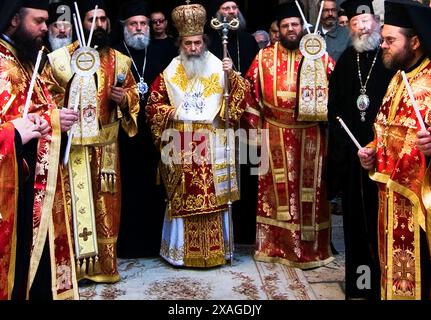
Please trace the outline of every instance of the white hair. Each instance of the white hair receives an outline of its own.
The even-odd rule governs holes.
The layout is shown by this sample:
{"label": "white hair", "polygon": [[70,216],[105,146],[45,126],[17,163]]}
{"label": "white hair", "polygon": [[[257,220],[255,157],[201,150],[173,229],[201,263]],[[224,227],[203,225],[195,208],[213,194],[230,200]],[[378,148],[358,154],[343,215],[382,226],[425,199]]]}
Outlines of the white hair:
{"label": "white hair", "polygon": [[68,45],[72,43],[72,35],[67,36],[64,38],[59,38],[55,37],[51,31],[50,29],[48,32],[48,38],[52,51],[54,51],[58,49]]}
{"label": "white hair", "polygon": [[145,32],[134,34],[133,34],[126,28],[128,27],[124,27],[124,40],[127,45],[128,46],[133,48],[137,50],[142,50],[148,47],[148,46],[150,42],[150,32],[148,28]]}
{"label": "white hair", "polygon": [[184,67],[188,79],[192,79],[197,76],[202,76],[204,71],[207,67],[207,59],[208,51],[205,47],[204,50],[201,55],[191,56],[186,55],[183,49],[180,49],[180,56],[181,62]]}

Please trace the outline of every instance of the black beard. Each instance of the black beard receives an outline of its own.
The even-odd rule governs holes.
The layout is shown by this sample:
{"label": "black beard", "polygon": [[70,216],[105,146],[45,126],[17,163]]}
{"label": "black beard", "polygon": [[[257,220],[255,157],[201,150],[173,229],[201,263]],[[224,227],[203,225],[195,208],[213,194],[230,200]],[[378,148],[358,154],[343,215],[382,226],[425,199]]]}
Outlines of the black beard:
{"label": "black beard", "polygon": [[41,48],[43,44],[42,39],[34,38],[32,37],[22,24],[21,24],[11,37],[14,42],[14,46],[16,50],[17,57],[21,62],[25,62],[29,63],[34,64],[38,56],[38,52]]}
{"label": "black beard", "polygon": [[384,66],[389,69],[394,70],[405,70],[408,68],[409,64],[414,58],[414,54],[412,49],[406,44],[403,51],[402,51],[397,55],[392,57],[392,60],[388,60],[384,58],[385,56],[383,52],[383,58],[382,56]]}
{"label": "black beard", "polygon": [[298,37],[298,39],[294,41],[289,40],[286,38],[280,37],[280,41],[283,47],[284,47],[289,50],[295,50],[299,48],[300,40],[301,42],[301,37]]}
{"label": "black beard", "polygon": [[[98,50],[108,47],[109,43],[109,35],[107,31],[102,28],[101,28],[94,29],[91,45],[91,47],[98,46]],[[89,35],[89,31],[85,30],[84,31],[86,39],[88,39]]]}

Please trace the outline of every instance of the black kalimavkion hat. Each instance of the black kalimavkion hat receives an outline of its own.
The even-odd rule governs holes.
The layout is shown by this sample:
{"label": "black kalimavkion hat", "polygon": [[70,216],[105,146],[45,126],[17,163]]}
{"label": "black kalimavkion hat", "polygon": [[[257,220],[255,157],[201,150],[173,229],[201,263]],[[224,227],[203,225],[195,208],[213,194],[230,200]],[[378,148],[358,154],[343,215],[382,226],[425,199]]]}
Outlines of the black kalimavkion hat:
{"label": "black kalimavkion hat", "polygon": [[372,5],[372,0],[345,0],[340,6],[345,12],[349,20],[355,16],[358,15],[367,13],[372,14],[374,14],[373,3]]}

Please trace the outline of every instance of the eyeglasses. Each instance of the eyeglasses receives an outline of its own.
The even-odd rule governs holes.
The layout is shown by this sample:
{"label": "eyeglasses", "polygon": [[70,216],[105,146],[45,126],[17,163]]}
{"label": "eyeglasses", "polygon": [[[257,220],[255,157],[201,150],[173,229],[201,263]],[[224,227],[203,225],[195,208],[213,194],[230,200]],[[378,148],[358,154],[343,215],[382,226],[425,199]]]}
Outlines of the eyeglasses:
{"label": "eyeglasses", "polygon": [[383,38],[383,36],[380,42],[381,46],[384,42],[385,43],[389,46],[390,46],[397,41],[401,39],[392,37],[387,37]]}
{"label": "eyeglasses", "polygon": [[161,24],[165,22],[167,20],[165,19],[154,19],[156,20],[151,20],[151,23],[154,25]]}

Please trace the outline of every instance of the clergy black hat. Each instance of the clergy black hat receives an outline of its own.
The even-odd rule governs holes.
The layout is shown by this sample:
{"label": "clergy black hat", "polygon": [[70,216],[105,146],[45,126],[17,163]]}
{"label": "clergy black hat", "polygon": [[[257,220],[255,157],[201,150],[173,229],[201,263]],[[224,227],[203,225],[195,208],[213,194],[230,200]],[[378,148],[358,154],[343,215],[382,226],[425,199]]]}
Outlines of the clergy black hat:
{"label": "clergy black hat", "polygon": [[121,20],[125,20],[131,17],[140,15],[149,18],[151,13],[149,6],[145,1],[139,0],[134,0],[134,1],[126,3],[123,5],[121,10],[120,17]]}
{"label": "clergy black hat", "polygon": [[429,25],[431,18],[431,8],[423,5],[419,2],[408,0],[392,0],[388,1],[385,1],[385,17],[384,21],[385,25],[391,25],[403,28],[412,28],[417,35],[420,41],[422,47],[429,58],[431,58],[431,29]]}
{"label": "clergy black hat", "polygon": [[357,15],[368,13],[370,14],[374,14],[373,6],[372,4],[372,0],[346,0],[340,5],[343,10],[345,11],[347,16],[348,16],[349,20],[352,18]]}
{"label": "clergy black hat", "polygon": [[390,1],[385,1],[384,4],[385,11],[384,16],[384,24],[396,26],[404,28],[413,28],[413,20],[409,13],[409,7],[418,5],[417,3],[412,1],[398,0],[394,0]]}
{"label": "clergy black hat", "polygon": [[[275,7],[275,19],[279,22],[284,19],[286,18],[295,17],[301,18],[301,15],[299,10],[295,2],[296,1],[289,1],[284,3],[283,3]],[[302,11],[304,12],[304,7],[301,1],[298,1]]]}
{"label": "clergy black hat", "polygon": [[0,18],[0,32],[3,33],[9,24],[11,20],[15,13],[17,13],[19,9],[21,6],[21,1],[19,0],[0,0],[0,14],[2,18],[1,20]]}
{"label": "clergy black hat", "polygon": [[47,21],[47,25],[49,25],[57,21],[67,21],[71,22],[72,6],[71,2],[67,1],[59,1],[54,3],[50,3],[49,6],[48,11],[49,17]]}
{"label": "clergy black hat", "polygon": [[222,5],[226,2],[232,1],[238,4],[237,1],[233,0],[210,0],[210,3],[208,8],[208,12],[209,16],[215,17],[216,14],[219,10]]}
{"label": "clergy black hat", "polygon": [[30,8],[44,10],[48,11],[49,4],[49,0],[22,0],[22,4],[21,7],[28,8]]}
{"label": "clergy black hat", "polygon": [[91,11],[94,10],[95,6],[98,5],[98,9],[102,9],[106,11],[106,7],[107,9],[105,2],[102,0],[82,0],[80,1],[76,1],[78,5],[79,10],[81,17],[82,21],[83,20],[86,14]]}

